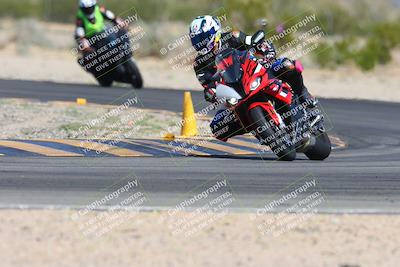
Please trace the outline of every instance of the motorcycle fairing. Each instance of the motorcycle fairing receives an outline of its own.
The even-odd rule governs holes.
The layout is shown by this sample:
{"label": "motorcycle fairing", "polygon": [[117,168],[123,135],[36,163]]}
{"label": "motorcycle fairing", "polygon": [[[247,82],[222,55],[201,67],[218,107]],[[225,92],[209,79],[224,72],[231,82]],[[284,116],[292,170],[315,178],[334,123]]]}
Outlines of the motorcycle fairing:
{"label": "motorcycle fairing", "polygon": [[[261,107],[268,113],[275,124],[280,125],[282,122],[277,114],[274,105],[268,100],[272,97],[280,101],[284,104],[289,105],[292,103],[293,94],[289,85],[269,75],[267,69],[256,61],[251,55],[250,52],[233,50],[229,50],[217,56],[216,63],[218,70],[221,71],[222,78],[225,84],[235,87],[237,92],[244,98],[233,108],[238,115],[239,113],[241,118],[248,122],[242,121],[242,124],[246,125],[249,121],[248,116],[250,110],[256,107]],[[256,88],[252,88],[252,83],[257,80],[258,78],[260,82]]]}

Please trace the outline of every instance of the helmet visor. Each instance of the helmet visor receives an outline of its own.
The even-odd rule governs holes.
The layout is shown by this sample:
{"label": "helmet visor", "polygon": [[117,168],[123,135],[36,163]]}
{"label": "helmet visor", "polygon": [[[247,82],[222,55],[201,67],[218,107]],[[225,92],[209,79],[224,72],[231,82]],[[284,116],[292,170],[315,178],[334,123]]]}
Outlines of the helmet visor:
{"label": "helmet visor", "polygon": [[94,5],[90,7],[82,7],[82,11],[83,11],[85,15],[91,15],[93,14],[95,9],[95,5]]}
{"label": "helmet visor", "polygon": [[216,30],[213,28],[206,32],[202,32],[193,36],[191,36],[191,41],[194,48],[199,52],[203,53],[207,53],[212,50],[215,45]]}

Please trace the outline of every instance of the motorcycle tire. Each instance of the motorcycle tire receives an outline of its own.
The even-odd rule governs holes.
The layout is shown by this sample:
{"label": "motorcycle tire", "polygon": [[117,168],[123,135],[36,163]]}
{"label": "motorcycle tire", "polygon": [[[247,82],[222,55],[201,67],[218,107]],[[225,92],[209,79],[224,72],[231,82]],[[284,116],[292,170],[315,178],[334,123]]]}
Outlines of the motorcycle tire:
{"label": "motorcycle tire", "polygon": [[113,83],[113,79],[107,75],[104,75],[96,78],[100,86],[105,87],[111,87]]}
{"label": "motorcycle tire", "polygon": [[134,88],[139,89],[143,88],[143,79],[138,67],[137,66],[135,62],[133,60],[129,59],[126,63],[126,65],[128,72],[131,77],[131,83]]}
{"label": "motorcycle tire", "polygon": [[311,160],[323,160],[327,158],[330,155],[331,151],[331,142],[326,132],[323,132],[317,136],[313,135],[312,138],[314,139],[310,148],[305,151],[304,154]]}
{"label": "motorcycle tire", "polygon": [[271,149],[276,155],[280,161],[292,161],[296,159],[296,150],[294,145],[288,143],[282,138],[270,138],[277,136],[277,131],[267,123],[270,119],[267,113],[263,108],[259,107],[255,107],[249,111],[249,115],[253,123],[252,127],[255,129],[262,129],[262,132],[255,131],[257,136],[260,141],[264,140],[263,143],[264,145],[268,145]]}

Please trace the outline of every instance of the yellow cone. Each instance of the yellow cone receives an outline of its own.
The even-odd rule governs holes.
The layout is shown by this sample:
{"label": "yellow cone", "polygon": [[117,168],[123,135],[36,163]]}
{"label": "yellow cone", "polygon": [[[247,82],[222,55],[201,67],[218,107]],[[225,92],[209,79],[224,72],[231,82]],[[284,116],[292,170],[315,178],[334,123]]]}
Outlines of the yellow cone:
{"label": "yellow cone", "polygon": [[77,98],[76,101],[77,104],[82,105],[86,105],[87,104],[87,100],[84,98]]}
{"label": "yellow cone", "polygon": [[194,109],[190,92],[185,92],[184,94],[183,109],[183,115],[182,120],[183,118],[183,124],[181,130],[181,136],[186,137],[194,136],[198,134],[196,121],[195,116]]}

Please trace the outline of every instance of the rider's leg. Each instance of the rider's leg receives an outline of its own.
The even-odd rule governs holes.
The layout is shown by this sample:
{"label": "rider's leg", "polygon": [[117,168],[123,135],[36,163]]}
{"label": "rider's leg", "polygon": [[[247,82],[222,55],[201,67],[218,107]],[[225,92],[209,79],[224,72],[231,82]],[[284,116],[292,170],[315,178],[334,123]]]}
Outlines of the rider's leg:
{"label": "rider's leg", "polygon": [[289,59],[285,58],[280,58],[282,59],[278,59],[272,67],[272,71],[277,78],[282,80],[288,83],[292,88],[294,92],[299,98],[300,102],[303,103],[307,101],[310,107],[315,107],[317,103],[314,97],[313,98],[306,87],[305,87],[302,74],[303,68],[300,61],[293,61]]}
{"label": "rider's leg", "polygon": [[309,113],[310,124],[313,128],[315,124],[315,126],[322,129],[323,125],[322,124],[323,114],[322,116],[321,111],[318,107],[318,101],[309,93],[307,89],[304,85],[302,71],[303,73],[303,67],[300,62],[301,61],[286,59],[288,58],[282,58],[278,59],[272,67],[272,71],[275,76],[279,79],[288,83],[292,88],[296,96],[298,96],[300,104],[304,106]]}
{"label": "rider's leg", "polygon": [[211,131],[218,140],[226,141],[230,138],[236,135],[241,135],[246,133],[247,131],[241,126],[240,122],[236,120],[236,116],[231,110],[227,109],[222,109],[217,112],[210,124]]}
{"label": "rider's leg", "polygon": [[323,117],[319,108],[318,107],[318,101],[311,95],[307,89],[304,84],[302,75],[303,67],[299,61],[295,60],[295,61],[285,58],[280,58],[282,59],[278,59],[272,67],[272,71],[275,76],[279,79],[286,82],[290,85],[294,92],[298,97],[299,101],[308,111],[310,115],[310,121],[312,126],[322,127],[321,124]]}

